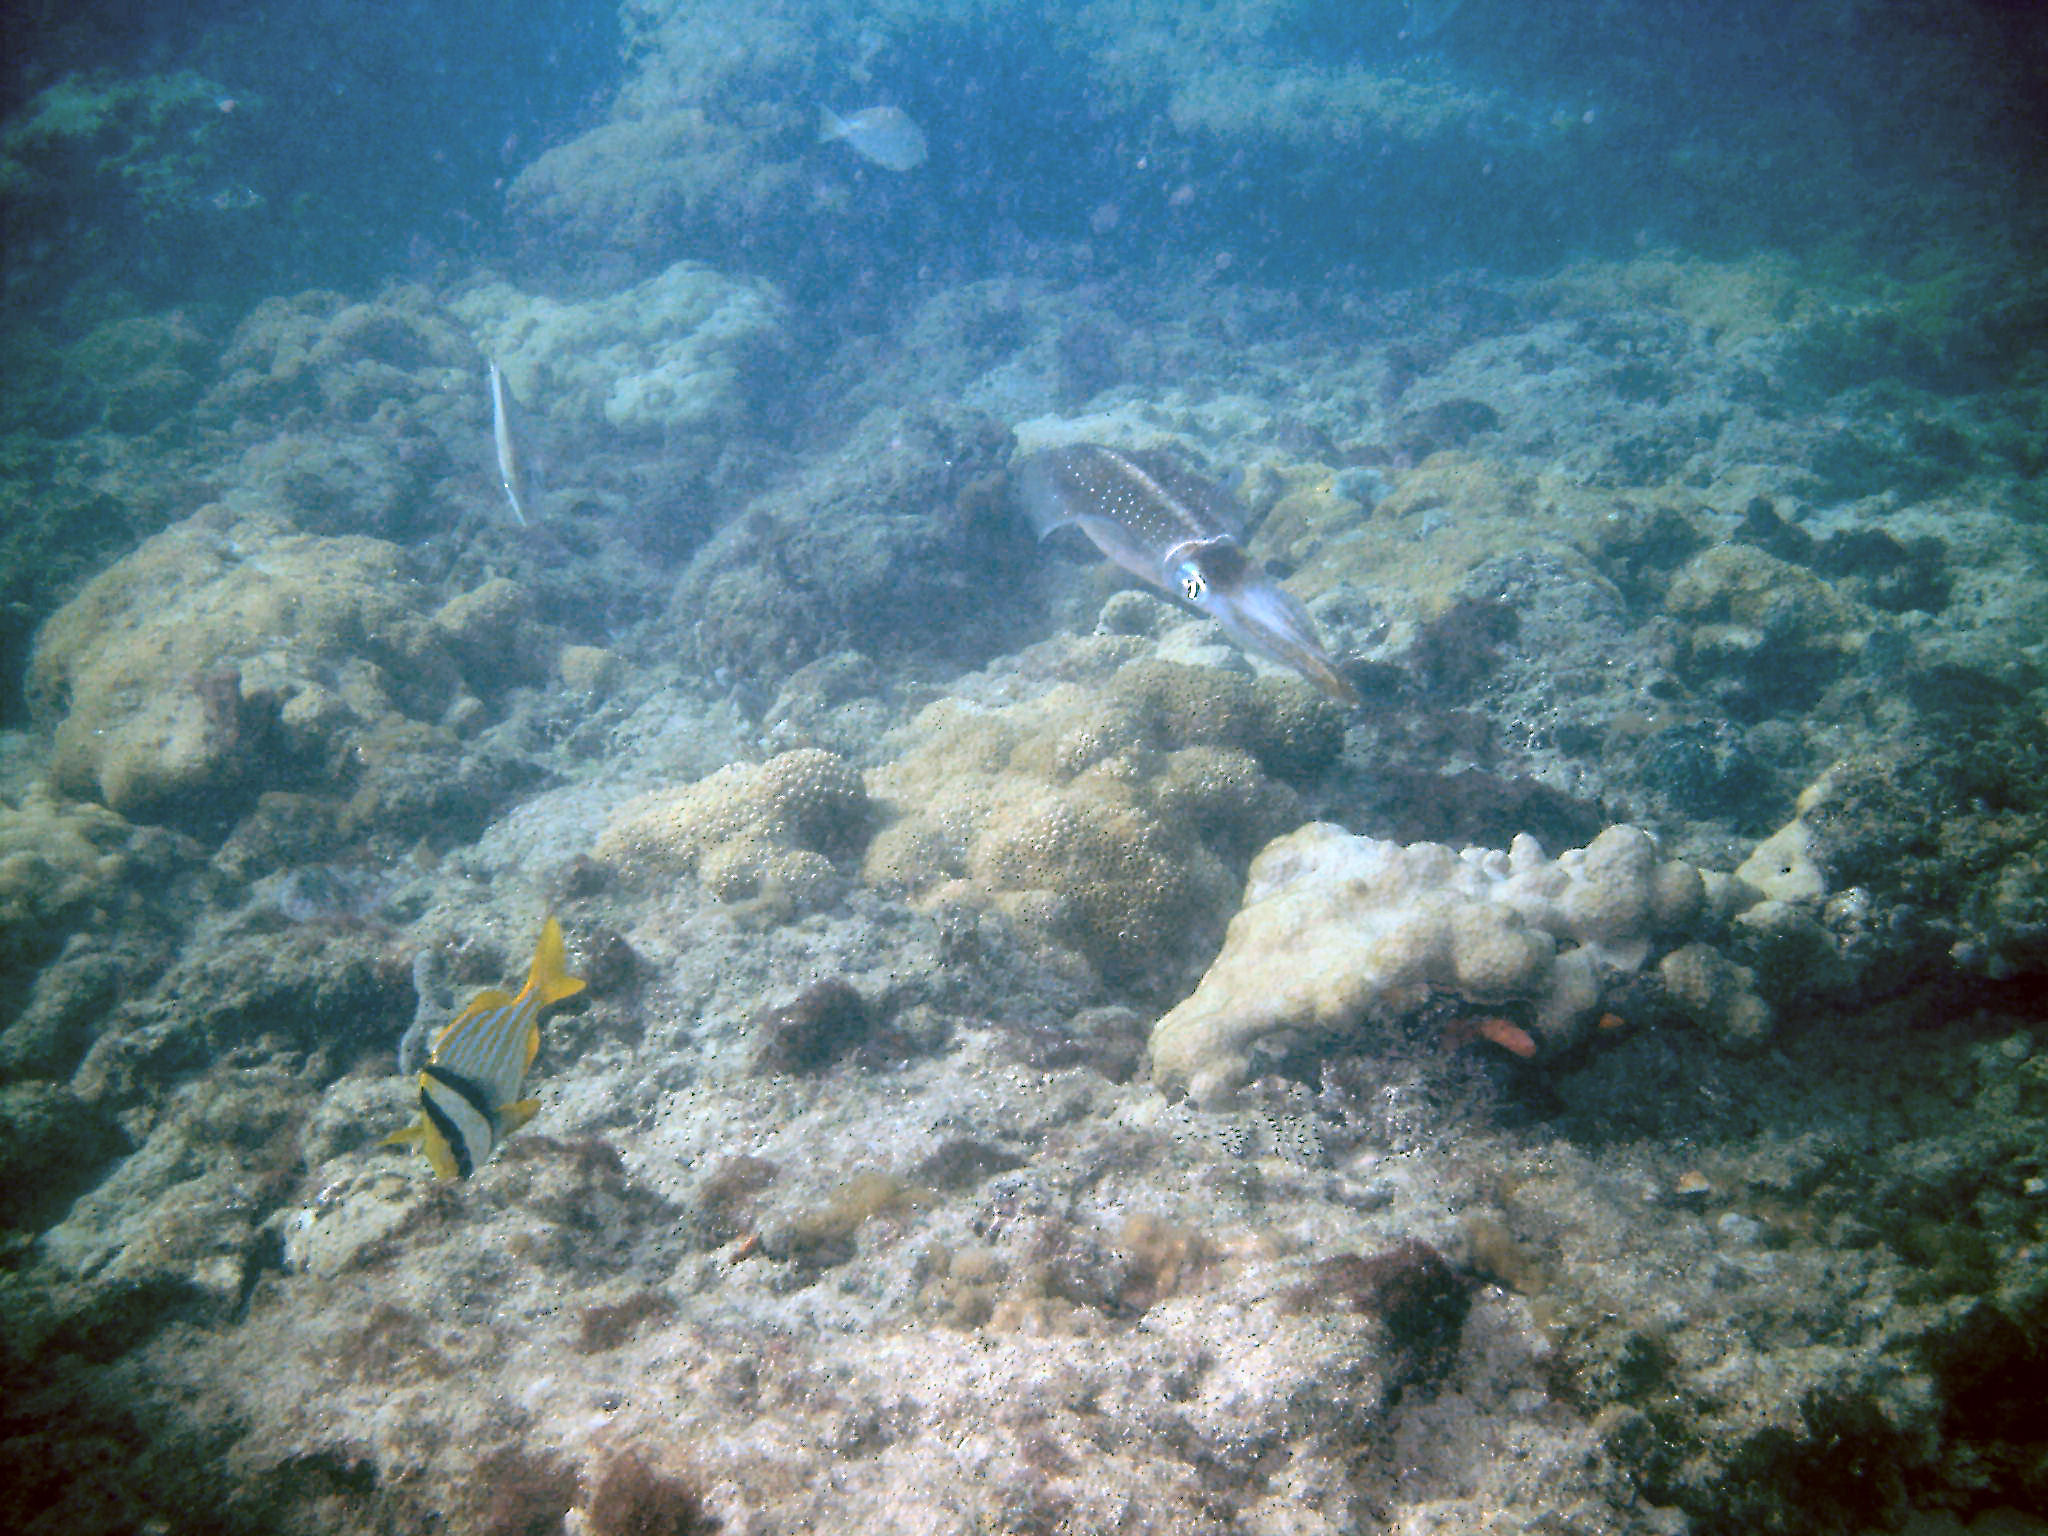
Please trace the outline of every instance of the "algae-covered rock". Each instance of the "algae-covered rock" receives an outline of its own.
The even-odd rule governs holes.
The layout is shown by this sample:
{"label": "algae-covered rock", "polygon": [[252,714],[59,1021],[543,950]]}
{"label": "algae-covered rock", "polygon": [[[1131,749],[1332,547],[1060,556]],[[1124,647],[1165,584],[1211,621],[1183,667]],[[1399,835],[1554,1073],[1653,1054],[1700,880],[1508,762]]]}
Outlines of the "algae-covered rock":
{"label": "algae-covered rock", "polygon": [[531,591],[506,577],[490,577],[476,587],[453,597],[432,616],[434,627],[461,665],[466,679],[475,687],[500,686],[535,679],[547,670],[561,644],[560,635],[538,621]]}
{"label": "algae-covered rock", "polygon": [[127,1149],[118,1128],[67,1089],[54,1083],[28,1082],[0,1087],[0,1226],[36,1230],[60,1216],[69,1203],[94,1182],[107,1163]]}
{"label": "algae-covered rock", "polygon": [[1526,1016],[1539,1043],[1555,1048],[1575,1040],[1599,1008],[1606,973],[1638,973],[1654,951],[1689,935],[1707,907],[1704,883],[1691,865],[1659,858],[1654,840],[1633,827],[1611,827],[1587,846],[1550,859],[1532,839],[1520,836],[1506,852],[1421,843],[1404,846],[1314,822],[1268,845],[1252,864],[1242,909],[1231,922],[1222,951],[1193,995],[1162,1018],[1152,1036],[1153,1074],[1160,1087],[1208,1105],[1222,1102],[1251,1075],[1254,1049],[1283,1034],[1344,1034],[1418,1013],[1435,990],[1454,994],[1479,1008],[1510,1008]]}
{"label": "algae-covered rock", "polygon": [[1467,583],[1482,566],[1504,557],[1538,551],[1589,584],[1602,581],[1588,552],[1607,506],[1599,494],[1560,476],[1523,472],[1471,454],[1446,451],[1434,454],[1405,474],[1366,516],[1347,490],[1351,483],[1324,464],[1280,462],[1267,467],[1278,495],[1254,536],[1253,551],[1290,572],[1289,587],[1308,601],[1342,585],[1364,591],[1406,627],[1439,619],[1466,591]]}
{"label": "algae-covered rock", "polygon": [[420,597],[395,546],[360,537],[326,538],[295,532],[276,518],[218,505],[151,539],[90,583],[40,631],[28,682],[31,708],[55,733],[54,783],[68,794],[96,798],[129,818],[211,827],[227,822],[259,788],[329,776],[348,736],[397,713],[436,714],[453,694],[459,675],[445,643],[420,611]]}
{"label": "algae-covered rock", "polygon": [[295,409],[311,409],[333,420],[368,424],[377,417],[396,430],[407,416],[429,407],[459,379],[476,379],[481,367],[472,338],[428,293],[415,287],[396,286],[372,300],[352,302],[339,293],[317,290],[263,299],[238,325],[220,355],[220,380],[206,397],[202,414],[224,424],[281,416]]}
{"label": "algae-covered rock", "polygon": [[0,803],[0,971],[25,976],[58,948],[67,933],[84,922],[105,921],[126,902],[127,853],[134,831],[121,817],[98,806],[64,804],[39,787],[15,805]]}
{"label": "algae-covered rock", "polygon": [[[1868,731],[1873,713],[1901,703],[1896,691],[1871,688],[1880,668],[1890,669],[1907,648],[1899,632],[1854,594],[1878,595],[1861,581],[1832,580],[1752,543],[1717,544],[1691,557],[1673,573],[1664,597],[1665,610],[1676,621],[1673,675],[1736,720],[1794,717],[1809,732],[1828,713],[1849,712]],[[1744,534],[1841,575],[1840,545],[1857,545],[1856,537],[1816,543],[1765,510],[1753,508],[1745,518]]]}
{"label": "algae-covered rock", "polygon": [[786,304],[766,281],[729,278],[699,262],[679,262],[645,281],[601,298],[569,303],[522,292],[500,281],[465,293],[454,305],[521,400],[544,401],[551,417],[648,437],[703,439],[735,423],[746,405],[748,381],[788,347]]}
{"label": "algae-covered rock", "polygon": [[1133,641],[1103,638],[1074,646],[1071,666],[1083,678],[1002,710],[944,701],[925,710],[909,730],[907,751],[869,779],[875,795],[894,818],[869,847],[862,874],[869,883],[929,905],[963,904],[1000,911],[1037,936],[1075,952],[1108,980],[1127,981],[1183,965],[1213,933],[1233,896],[1243,861],[1257,844],[1301,819],[1301,803],[1287,780],[1309,778],[1332,760],[1341,741],[1341,716],[1296,683],[1133,657]]}
{"label": "algae-covered rock", "polygon": [[69,350],[67,361],[77,373],[91,382],[101,404],[103,424],[116,433],[145,433],[188,406],[198,397],[213,350],[212,342],[184,314],[175,311],[161,315],[133,316],[100,325]]}
{"label": "algae-covered rock", "polygon": [[1007,593],[1029,548],[1018,533],[1014,509],[1001,491],[1006,432],[980,414],[946,409],[905,420],[898,412],[877,412],[836,452],[754,502],[699,549],[676,587],[668,612],[680,643],[710,673],[770,690],[808,663],[849,647],[878,658],[981,660],[1015,642],[1032,615],[1025,603],[991,600]]}
{"label": "algae-covered rock", "polygon": [[1658,961],[1657,973],[1669,1001],[1726,1047],[1735,1050],[1753,1049],[1766,1041],[1773,1022],[1772,1009],[1754,990],[1755,975],[1709,945],[1696,942],[1673,951]]}
{"label": "algae-covered rock", "polygon": [[199,846],[164,829],[133,825],[102,806],[63,801],[37,783],[11,804],[0,801],[0,972],[12,983],[0,991],[0,1077],[66,1078],[122,995],[159,964],[164,930],[177,922],[196,896],[188,881],[202,868]]}
{"label": "algae-covered rock", "polygon": [[[790,244],[785,222],[802,193],[801,166],[759,130],[762,114],[772,112],[776,125],[809,134],[811,122],[763,102],[753,105],[754,123],[737,122],[696,105],[662,107],[601,125],[567,143],[549,149],[521,172],[507,193],[510,214],[519,225],[536,239],[577,249],[622,252],[644,261],[674,248],[677,230],[687,230],[692,248],[741,248],[759,241]],[[792,135],[784,144],[794,148],[804,141]]]}
{"label": "algae-covered rock", "polygon": [[2032,711],[2019,708],[2003,718],[1986,718],[1944,740],[1932,737],[1853,757],[1835,764],[1799,797],[1798,819],[1814,862],[1838,898],[1830,903],[1829,918],[1849,920],[1858,948],[1899,978],[1953,965],[2000,980],[2036,977],[2048,970],[2048,734]]}

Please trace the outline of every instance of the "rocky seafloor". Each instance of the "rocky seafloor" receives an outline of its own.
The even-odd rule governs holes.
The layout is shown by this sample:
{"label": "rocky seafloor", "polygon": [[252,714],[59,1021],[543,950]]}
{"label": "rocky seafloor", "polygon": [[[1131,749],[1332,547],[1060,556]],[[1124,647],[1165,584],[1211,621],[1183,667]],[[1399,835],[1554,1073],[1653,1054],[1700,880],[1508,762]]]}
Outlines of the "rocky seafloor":
{"label": "rocky seafloor", "polygon": [[[715,111],[653,112],[661,68],[719,69],[676,13],[608,124],[538,159],[510,194],[536,241],[614,251],[631,270],[570,291],[513,269],[278,295],[241,311],[130,304],[0,380],[7,595],[0,788],[0,1524],[25,1532],[927,1533],[2040,1532],[2048,1495],[2048,693],[2043,681],[2048,285],[2008,247],[1963,241],[1901,271],[1809,252],[1704,256],[1662,245],[1550,267],[1304,290],[1203,257],[1123,275],[1086,247],[1046,245],[1030,276],[925,276],[865,327],[819,336],[802,291],[709,259],[649,259],[679,209],[730,237],[801,179]],[[1021,454],[1073,440],[1172,452],[1237,487],[1259,556],[1308,605],[1363,705],[1343,709],[1077,550],[1033,545],[1012,485]],[[550,913],[587,988],[543,1019],[535,1120],[462,1182],[381,1141],[415,1112],[399,1055],[481,988],[515,986]],[[519,527],[492,468],[486,353],[515,385],[545,482]],[[1183,136],[1313,137],[1325,96],[1220,127],[1228,74],[1181,79],[1171,113]],[[1418,155],[1462,156],[1428,93],[1373,99]],[[670,142],[675,180],[594,174]],[[1540,167],[1559,150],[1529,124],[1494,125]],[[1355,116],[1368,73],[1314,77]]]}
{"label": "rocky seafloor", "polygon": [[[1182,368],[1060,407],[1061,292],[1015,281],[941,293],[872,370],[909,369],[937,328],[993,314],[1007,343],[926,400],[879,406],[776,478],[663,579],[613,505],[625,449],[553,492],[537,527],[508,527],[488,472],[474,353],[432,293],[278,304],[220,341],[186,435],[225,483],[88,583],[42,624],[25,678],[36,726],[10,736],[4,812],[8,1475],[12,1529],[107,1529],[581,1529],[1319,1531],[1856,1529],[1920,1511],[2038,1507],[2043,1447],[2027,1410],[2048,1320],[2043,726],[2038,678],[2041,517],[2025,381],[1911,379],[1895,299],[1804,287],[1785,270],[1652,257],[1524,283],[1470,279],[1301,320],[1230,290],[1141,322]],[[1259,551],[1306,598],[1368,702],[1349,714],[1093,565],[1029,546],[1006,485],[1012,448],[1067,435],[1158,445],[1242,468]],[[1446,959],[1416,987],[1380,982],[1361,925],[1427,910],[1466,924],[1460,876],[1424,869],[1367,901],[1338,880],[1305,921],[1231,935],[1253,969],[1204,977],[1259,849],[1313,821],[1401,845],[1491,848],[1558,871],[1605,945],[1588,1018],[1552,1020],[1545,978]],[[395,1049],[408,1026],[517,976],[549,911],[590,988],[544,1023],[537,1119],[466,1183],[374,1142],[410,1116]],[[1156,1082],[1147,1036],[1191,997],[1231,1025]],[[1316,960],[1316,924],[1335,933],[1338,999],[1289,1014],[1272,997]],[[1245,332],[1220,367],[1192,337],[1219,323]],[[1483,1033],[1488,1018],[1525,1029],[1529,1060]],[[1928,345],[1991,345],[1960,322]]]}

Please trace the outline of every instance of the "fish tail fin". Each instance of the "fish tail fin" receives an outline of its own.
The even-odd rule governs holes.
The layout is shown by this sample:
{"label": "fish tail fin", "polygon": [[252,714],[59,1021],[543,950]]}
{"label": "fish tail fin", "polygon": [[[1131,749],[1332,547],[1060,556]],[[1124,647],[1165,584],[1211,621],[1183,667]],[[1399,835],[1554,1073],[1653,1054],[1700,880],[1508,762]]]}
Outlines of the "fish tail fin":
{"label": "fish tail fin", "polygon": [[831,142],[845,137],[847,130],[846,122],[828,107],[821,105],[819,109],[819,119],[818,142],[822,143]]}
{"label": "fish tail fin", "polygon": [[586,985],[584,979],[567,975],[563,933],[558,920],[550,915],[544,924],[526,984],[526,989],[537,994],[543,1006],[580,992]]}

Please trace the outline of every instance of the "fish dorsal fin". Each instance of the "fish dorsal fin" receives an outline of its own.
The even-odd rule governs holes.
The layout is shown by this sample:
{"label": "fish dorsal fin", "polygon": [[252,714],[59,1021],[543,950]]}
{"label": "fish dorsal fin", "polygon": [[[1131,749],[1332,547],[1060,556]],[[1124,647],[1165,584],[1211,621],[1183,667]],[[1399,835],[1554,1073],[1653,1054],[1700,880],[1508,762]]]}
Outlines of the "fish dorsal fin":
{"label": "fish dorsal fin", "polygon": [[546,919],[528,975],[525,991],[537,993],[541,1005],[551,1004],[583,990],[586,981],[567,974],[563,932],[557,919],[551,916]]}

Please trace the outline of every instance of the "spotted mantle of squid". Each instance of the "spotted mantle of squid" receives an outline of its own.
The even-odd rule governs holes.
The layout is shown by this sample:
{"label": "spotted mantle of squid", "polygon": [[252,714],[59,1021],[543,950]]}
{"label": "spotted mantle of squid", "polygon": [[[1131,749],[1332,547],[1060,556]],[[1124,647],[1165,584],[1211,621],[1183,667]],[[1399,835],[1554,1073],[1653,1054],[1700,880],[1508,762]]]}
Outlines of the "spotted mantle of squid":
{"label": "spotted mantle of squid", "polygon": [[1040,539],[1065,526],[1076,526],[1110,559],[1158,590],[1216,621],[1240,643],[1294,670],[1332,698],[1355,708],[1362,702],[1354,687],[1338,672],[1306,610],[1242,548],[1242,516],[1229,492],[1162,453],[1125,451],[1094,444],[1078,444],[1039,451],[1024,462],[1018,482],[1027,514]]}

